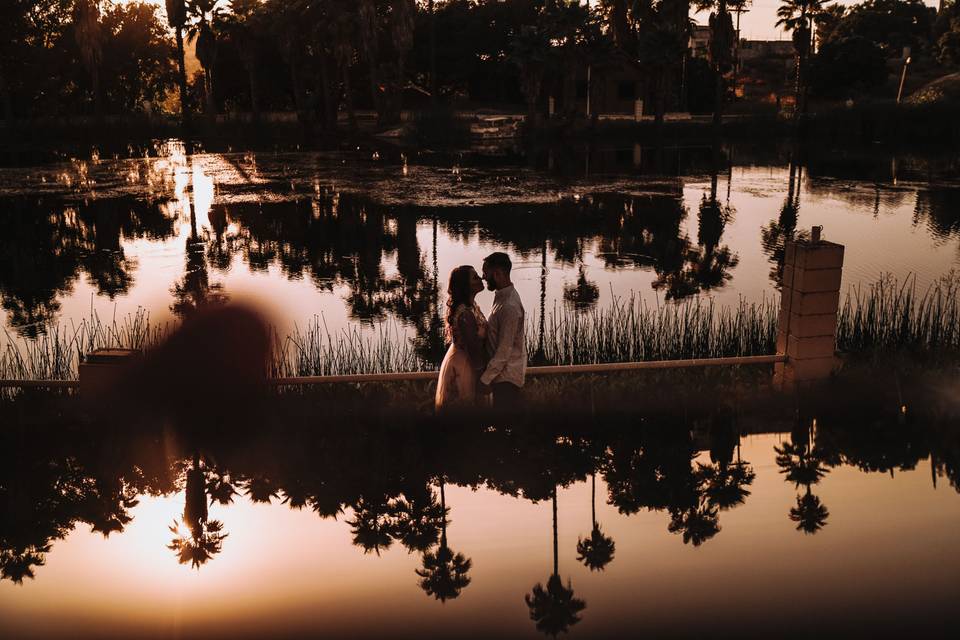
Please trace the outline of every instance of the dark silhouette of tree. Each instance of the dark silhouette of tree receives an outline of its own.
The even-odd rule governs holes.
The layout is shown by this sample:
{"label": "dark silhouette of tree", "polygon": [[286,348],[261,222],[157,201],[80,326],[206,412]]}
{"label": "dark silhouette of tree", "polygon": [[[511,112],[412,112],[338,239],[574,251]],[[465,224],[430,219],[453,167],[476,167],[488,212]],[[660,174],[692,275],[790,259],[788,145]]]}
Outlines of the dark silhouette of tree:
{"label": "dark silhouette of tree", "polygon": [[591,570],[602,570],[613,560],[615,551],[615,543],[611,537],[604,535],[596,518],[595,499],[595,474],[591,474],[591,507],[592,529],[588,538],[578,538],[577,548],[578,560]]}
{"label": "dark silhouette of tree", "polygon": [[599,289],[595,282],[588,280],[585,267],[582,262],[578,271],[578,277],[575,284],[568,284],[564,285],[563,296],[568,305],[579,311],[585,311],[595,306],[599,298]]}
{"label": "dark silhouette of tree", "polygon": [[432,596],[441,602],[458,597],[471,581],[468,574],[473,562],[460,553],[455,552],[448,548],[446,529],[448,522],[446,515],[448,511],[445,502],[444,484],[441,480],[440,489],[441,500],[440,507],[440,521],[441,530],[439,547],[434,551],[424,551],[422,558],[422,568],[415,570],[420,579],[419,584],[421,588],[428,596]]}
{"label": "dark silhouette of tree", "polygon": [[797,496],[797,506],[790,509],[789,518],[798,524],[797,529],[809,534],[815,533],[825,526],[829,513],[818,497],[812,494],[811,487],[819,482],[830,471],[823,465],[824,453],[814,445],[815,430],[812,425],[804,430],[799,430],[791,436],[791,441],[775,448],[776,456],[776,463],[787,482],[792,482],[796,488],[805,487],[804,493]]}
{"label": "dark silhouette of tree", "polygon": [[353,510],[353,519],[346,522],[350,525],[354,544],[362,548],[365,553],[373,552],[379,556],[382,550],[387,550],[392,545],[394,538],[394,524],[390,506],[386,497],[381,495],[370,498],[361,496],[352,506]]}
{"label": "dark silhouette of tree", "polygon": [[809,234],[805,231],[797,231],[798,216],[800,205],[800,193],[803,169],[796,162],[796,157],[792,156],[790,160],[788,190],[777,219],[773,220],[761,229],[761,239],[762,247],[772,265],[770,273],[770,279],[779,290],[782,284],[783,268],[785,256],[785,247],[787,242],[805,239]]}
{"label": "dark silhouette of tree", "polygon": [[537,583],[524,598],[530,613],[530,617],[535,623],[538,631],[555,637],[561,633],[567,633],[570,628],[581,621],[580,613],[587,607],[583,600],[576,598],[570,582],[565,587],[559,575],[558,555],[557,516],[556,487],[554,487],[552,497],[553,527],[553,570],[545,588],[542,583]]}
{"label": "dark silhouette of tree", "polygon": [[795,67],[795,95],[794,118],[798,119],[806,115],[807,91],[807,65],[812,52],[813,22],[822,9],[822,0],[782,0],[777,12],[778,19],[775,25],[791,33],[796,54]]}
{"label": "dark silhouette of tree", "polygon": [[709,502],[705,495],[697,500],[696,504],[685,508],[672,508],[670,512],[671,520],[668,526],[668,531],[681,534],[684,544],[691,544],[696,547],[701,545],[716,535],[720,530],[718,508]]}
{"label": "dark silhouette of tree", "polygon": [[826,526],[829,513],[828,509],[821,502],[818,496],[812,494],[809,484],[804,494],[797,497],[797,506],[790,509],[789,518],[797,524],[797,530],[802,531],[807,534],[813,534]]}
{"label": "dark silhouette of tree", "polygon": [[392,505],[392,510],[395,521],[395,536],[408,551],[425,552],[437,543],[444,523],[445,513],[442,505],[438,503],[432,491],[426,486],[415,486],[405,489],[403,496],[395,500]]}
{"label": "dark silhouette of tree", "polygon": [[103,33],[100,21],[100,5],[99,0],[76,0],[74,4],[74,13],[73,17],[75,38],[80,51],[81,59],[91,77],[91,88],[94,100],[94,113],[98,119],[102,114],[102,104],[100,84],[100,68],[103,50]]}
{"label": "dark silhouette of tree", "polygon": [[177,55],[179,94],[181,113],[181,121],[184,126],[190,124],[190,112],[187,91],[187,82],[185,66],[185,58],[183,38],[183,34],[187,21],[187,9],[186,0],[165,0],[166,14],[169,25],[175,32]]}
{"label": "dark silhouette of tree", "polygon": [[195,454],[192,467],[187,472],[186,495],[182,524],[175,520],[169,528],[174,537],[168,547],[176,554],[180,564],[188,564],[197,569],[222,550],[223,540],[229,535],[224,533],[222,522],[215,520],[208,520],[206,485],[206,475],[200,465],[199,456]]}

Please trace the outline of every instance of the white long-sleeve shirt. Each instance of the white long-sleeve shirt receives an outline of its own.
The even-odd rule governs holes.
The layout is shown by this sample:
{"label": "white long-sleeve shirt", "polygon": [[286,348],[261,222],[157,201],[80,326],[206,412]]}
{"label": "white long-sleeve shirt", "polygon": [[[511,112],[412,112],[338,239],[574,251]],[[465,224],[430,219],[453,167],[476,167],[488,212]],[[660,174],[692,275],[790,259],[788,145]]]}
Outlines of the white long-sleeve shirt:
{"label": "white long-sleeve shirt", "polygon": [[496,291],[493,305],[488,321],[486,345],[490,360],[480,379],[483,384],[488,385],[503,382],[508,382],[520,387],[524,386],[527,356],[525,342],[525,312],[519,294],[512,284]]}

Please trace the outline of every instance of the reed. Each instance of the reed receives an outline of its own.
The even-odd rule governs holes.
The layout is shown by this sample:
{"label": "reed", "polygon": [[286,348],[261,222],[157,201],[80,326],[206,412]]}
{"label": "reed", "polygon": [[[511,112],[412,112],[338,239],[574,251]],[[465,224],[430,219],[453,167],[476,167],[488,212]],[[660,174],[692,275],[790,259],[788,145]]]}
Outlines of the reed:
{"label": "reed", "polygon": [[882,354],[905,353],[931,359],[955,359],[960,353],[960,274],[952,270],[930,286],[922,295],[918,294],[915,277],[908,278],[902,283],[891,276],[885,276],[865,289],[858,286],[849,291],[840,310],[838,321],[837,344],[839,350],[856,354]]}
{"label": "reed", "polygon": [[[779,303],[776,299],[765,299],[755,305],[742,301],[736,307],[717,307],[711,299],[689,299],[684,302],[647,304],[633,295],[586,313],[556,306],[542,319],[534,317],[527,330],[527,346],[531,364],[561,365],[762,355],[775,353]],[[906,353],[921,360],[955,360],[960,357],[960,274],[951,272],[919,296],[914,277],[901,284],[888,275],[869,287],[851,287],[839,312],[837,339],[838,349],[852,354],[881,355]],[[370,330],[354,327],[331,333],[321,317],[316,318],[282,338],[275,331],[268,373],[274,377],[339,375],[425,371],[437,369],[439,365],[424,354],[438,350],[421,348],[425,338],[414,339],[398,322],[381,323]],[[147,349],[163,340],[173,327],[151,323],[145,309],[136,313],[106,322],[93,313],[78,325],[49,325],[37,339],[19,339],[4,331],[5,340],[0,349],[0,379],[75,380],[82,355],[99,348]]]}
{"label": "reed", "polygon": [[694,298],[678,303],[649,305],[634,296],[624,299],[615,299],[608,307],[584,313],[555,307],[544,323],[543,334],[528,332],[528,351],[535,363],[563,365],[761,355],[774,353],[777,328],[778,304],[773,300],[764,299],[758,304],[748,304],[742,300],[737,307],[717,307],[711,299]]}

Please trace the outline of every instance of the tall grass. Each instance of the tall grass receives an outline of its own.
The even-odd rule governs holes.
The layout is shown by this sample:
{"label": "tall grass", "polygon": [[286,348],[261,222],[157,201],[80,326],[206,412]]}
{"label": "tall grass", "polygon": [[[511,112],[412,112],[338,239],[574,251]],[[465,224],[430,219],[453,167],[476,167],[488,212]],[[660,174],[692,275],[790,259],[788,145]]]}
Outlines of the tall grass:
{"label": "tall grass", "polygon": [[[775,353],[779,303],[775,298],[755,304],[741,303],[735,307],[718,307],[709,299],[691,299],[678,303],[649,305],[633,295],[586,313],[555,307],[543,320],[535,316],[527,329],[527,349],[531,364],[579,364],[760,355]],[[951,272],[919,296],[913,277],[902,284],[889,276],[866,288],[856,287],[849,291],[839,313],[837,343],[841,352],[879,354],[908,352],[917,356],[960,359],[960,274]],[[435,370],[440,364],[424,357],[431,349],[421,349],[405,329],[396,323],[382,323],[370,331],[351,328],[332,333],[318,316],[283,339],[275,333],[269,369],[273,377],[405,372]],[[49,325],[41,336],[32,340],[18,339],[7,334],[0,351],[0,379],[75,379],[82,355],[99,348],[147,349],[160,342],[172,327],[153,324],[143,309],[134,314],[105,323],[95,313],[78,325]]]}
{"label": "tall grass", "polygon": [[632,295],[629,299],[615,299],[610,306],[583,314],[569,309],[555,309],[545,321],[542,346],[538,334],[528,331],[528,351],[535,361],[559,365],[742,356],[774,353],[776,340],[778,305],[775,301],[764,299],[760,304],[748,304],[742,301],[737,307],[716,307],[712,299],[689,299],[680,303],[651,306]]}
{"label": "tall grass", "polygon": [[79,324],[61,325],[51,323],[45,326],[45,331],[33,339],[16,339],[4,328],[4,341],[0,354],[0,379],[70,380],[77,377],[78,364],[84,355],[97,349],[114,348],[147,349],[163,340],[170,330],[170,326],[150,323],[148,311],[140,308],[134,314],[125,316],[118,320],[115,316],[108,322],[101,319],[94,310],[89,319],[82,320]]}
{"label": "tall grass", "polygon": [[404,372],[431,370],[435,367],[418,356],[407,336],[397,324],[380,323],[372,334],[354,328],[331,334],[321,319],[315,316],[311,323],[302,328],[298,327],[283,340],[275,332],[270,375],[275,377],[341,375]]}
{"label": "tall grass", "polygon": [[921,296],[917,291],[915,276],[901,283],[887,275],[865,289],[858,286],[849,291],[839,313],[837,343],[839,350],[853,353],[904,352],[934,357],[953,358],[960,355],[960,274],[953,271],[932,284]]}

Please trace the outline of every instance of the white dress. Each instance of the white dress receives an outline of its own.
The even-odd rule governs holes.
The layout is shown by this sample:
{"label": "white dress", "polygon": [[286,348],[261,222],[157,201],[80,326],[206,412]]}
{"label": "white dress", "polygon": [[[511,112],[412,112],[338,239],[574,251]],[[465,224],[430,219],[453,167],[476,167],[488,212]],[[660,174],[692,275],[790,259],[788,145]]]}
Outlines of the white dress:
{"label": "white dress", "polygon": [[462,304],[455,310],[451,324],[448,328],[448,338],[450,345],[441,365],[435,400],[435,406],[437,410],[474,405],[477,400],[477,385],[484,366],[484,346],[488,321],[475,303],[472,307]]}

